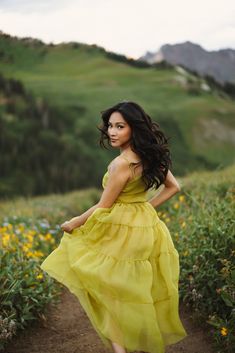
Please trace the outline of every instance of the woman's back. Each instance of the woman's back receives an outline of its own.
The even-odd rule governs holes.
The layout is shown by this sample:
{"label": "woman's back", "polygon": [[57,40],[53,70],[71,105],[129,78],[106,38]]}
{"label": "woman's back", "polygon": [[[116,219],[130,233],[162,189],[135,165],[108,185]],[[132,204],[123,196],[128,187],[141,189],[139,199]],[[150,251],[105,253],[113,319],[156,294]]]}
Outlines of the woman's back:
{"label": "woman's back", "polygon": [[[130,169],[130,179],[126,184],[122,191],[119,195],[115,202],[128,202],[132,203],[137,202],[146,202],[147,200],[147,191],[145,191],[145,185],[142,179],[142,172],[143,168],[141,164],[134,162],[133,163],[136,163],[136,165],[132,164],[132,162],[126,157],[121,155],[117,158],[124,158],[128,164]],[[114,165],[116,158],[109,164],[109,165],[106,172],[103,177],[102,181],[102,185],[104,189],[106,185],[109,177],[109,169]]]}

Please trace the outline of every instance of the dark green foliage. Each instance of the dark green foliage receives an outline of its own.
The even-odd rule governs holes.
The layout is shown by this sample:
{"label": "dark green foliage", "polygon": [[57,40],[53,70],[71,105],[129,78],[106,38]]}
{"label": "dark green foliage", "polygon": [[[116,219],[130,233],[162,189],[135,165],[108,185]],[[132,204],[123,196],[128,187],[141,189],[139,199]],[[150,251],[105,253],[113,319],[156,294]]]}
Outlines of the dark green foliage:
{"label": "dark green foliage", "polygon": [[[231,98],[235,98],[235,83],[227,82],[223,84],[217,81],[215,78],[208,74],[204,75],[201,75],[197,72],[188,68],[183,65],[181,65],[185,70],[191,73],[196,77],[198,77],[198,78],[202,76],[210,87],[213,89],[218,91],[218,93],[224,97],[226,97],[226,95]],[[189,93],[196,94],[196,95],[201,93],[199,89],[196,85],[197,83],[191,80],[192,85],[189,88]]]}
{"label": "dark green foliage", "polygon": [[[177,175],[181,176],[186,174],[193,170],[201,169],[203,167],[208,170],[212,170],[216,168],[216,164],[208,161],[205,157],[196,155],[194,159],[192,159],[192,151],[190,151],[190,146],[188,146],[184,135],[175,119],[173,114],[160,111],[155,111],[153,115],[160,126],[161,129],[169,139],[169,144],[171,152],[172,158],[172,166],[174,170],[177,170]],[[175,141],[180,141],[180,143],[175,143]],[[182,170],[182,165],[184,167]]]}
{"label": "dark green foliage", "polygon": [[229,97],[233,99],[235,98],[235,84],[228,82],[224,82],[226,83],[222,84],[209,75],[206,75],[205,78],[210,87],[218,91],[218,92],[223,98]]}
{"label": "dark green foliage", "polygon": [[111,52],[106,52],[106,57],[116,61],[120,62],[136,67],[140,67],[145,68],[152,67],[152,65],[147,63],[148,62],[142,61],[138,61],[134,59],[128,58],[124,55],[118,54]]}
{"label": "dark green foliage", "polygon": [[84,124],[77,125],[77,114],[82,115],[86,113],[86,108],[79,104],[72,106],[65,111],[48,104],[44,99],[34,97],[30,94],[25,92],[23,85],[18,81],[13,79],[7,80],[1,74],[0,79],[0,91],[5,100],[4,110],[0,114],[0,163],[1,167],[0,188],[0,196],[29,195],[43,194],[51,192],[61,193],[78,188],[94,185],[100,182],[99,176],[94,174],[93,166],[100,162],[92,152],[97,146],[97,139],[95,127]]}
{"label": "dark green foliage", "polygon": [[157,69],[172,69],[174,66],[171,64],[164,60],[163,60],[160,62],[152,64],[153,67]]}
{"label": "dark green foliage", "polygon": [[224,84],[224,90],[230,97],[235,98],[235,84],[227,82],[227,83]]}

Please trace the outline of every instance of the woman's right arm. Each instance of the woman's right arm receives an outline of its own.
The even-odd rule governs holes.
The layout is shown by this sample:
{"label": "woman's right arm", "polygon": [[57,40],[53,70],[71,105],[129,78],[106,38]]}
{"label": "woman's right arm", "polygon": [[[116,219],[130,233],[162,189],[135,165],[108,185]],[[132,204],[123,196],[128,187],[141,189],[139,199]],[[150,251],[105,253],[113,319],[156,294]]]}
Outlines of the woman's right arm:
{"label": "woman's right arm", "polygon": [[95,204],[95,205],[88,209],[87,211],[80,215],[72,218],[69,222],[64,222],[67,224],[69,223],[70,228],[74,229],[84,224],[87,219],[95,210],[95,209],[99,207],[98,204]]}
{"label": "woman's right arm", "polygon": [[71,230],[80,226],[84,224],[89,216],[94,212],[96,208],[110,208],[113,204],[125,186],[130,177],[130,170],[125,160],[121,159],[117,159],[112,169],[109,173],[109,177],[105,188],[98,203],[90,208],[85,212],[79,216],[72,218],[69,222],[65,222],[67,227],[71,229]]}

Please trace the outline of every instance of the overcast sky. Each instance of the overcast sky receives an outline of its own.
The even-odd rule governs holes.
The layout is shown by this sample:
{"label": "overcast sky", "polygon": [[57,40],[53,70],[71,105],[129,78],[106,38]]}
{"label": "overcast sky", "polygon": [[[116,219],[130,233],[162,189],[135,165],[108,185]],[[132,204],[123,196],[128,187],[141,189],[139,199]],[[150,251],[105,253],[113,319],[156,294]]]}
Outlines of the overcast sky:
{"label": "overcast sky", "polygon": [[0,30],[8,34],[20,37],[32,37],[40,39],[47,43],[51,42],[56,43],[74,41],[90,44],[96,44],[103,47],[107,50],[126,55],[130,57],[137,58],[147,51],[156,52],[163,44],[174,44],[189,41],[200,45],[207,50],[216,50],[226,48],[235,49],[235,0],[160,0],[40,0],[0,0]]}

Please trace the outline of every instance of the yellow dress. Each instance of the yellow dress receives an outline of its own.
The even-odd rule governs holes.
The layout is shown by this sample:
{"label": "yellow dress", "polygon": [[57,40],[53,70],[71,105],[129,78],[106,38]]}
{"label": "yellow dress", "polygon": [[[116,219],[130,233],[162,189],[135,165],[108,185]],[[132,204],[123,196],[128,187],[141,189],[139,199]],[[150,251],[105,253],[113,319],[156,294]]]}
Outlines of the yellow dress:
{"label": "yellow dress", "polygon": [[[147,191],[144,191],[144,183],[140,175],[128,182],[114,203],[110,208],[97,208],[87,219],[83,225],[73,230],[71,234],[64,232],[59,245],[42,263],[40,267],[52,277],[63,284],[78,298],[90,321],[105,346],[112,350],[111,341],[116,342],[125,347],[128,353],[137,350],[153,353],[164,353],[166,345],[173,344],[183,339],[187,334],[179,317],[178,308],[179,301],[178,292],[179,268],[179,256],[168,229],[155,210],[147,200]],[[105,187],[108,177],[108,171],[103,175],[102,186]]]}

